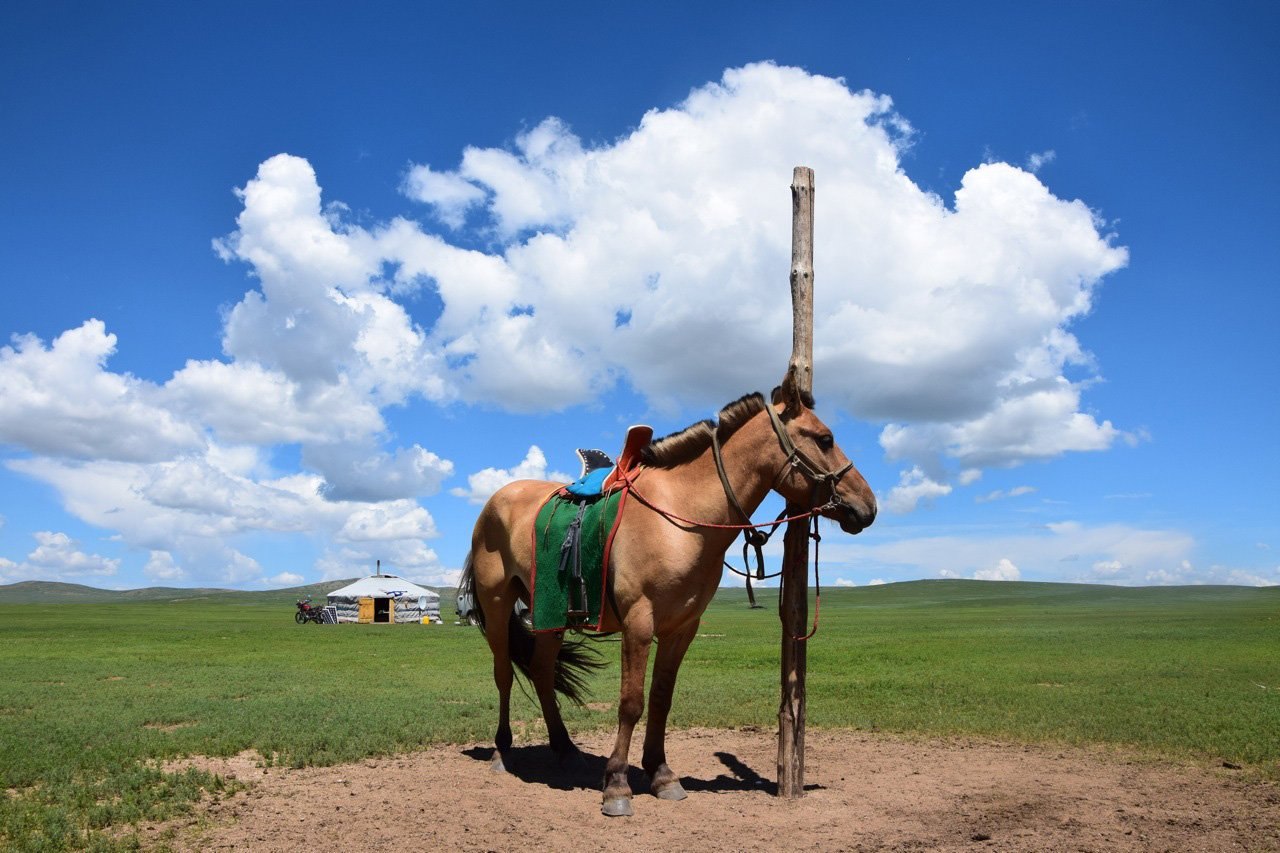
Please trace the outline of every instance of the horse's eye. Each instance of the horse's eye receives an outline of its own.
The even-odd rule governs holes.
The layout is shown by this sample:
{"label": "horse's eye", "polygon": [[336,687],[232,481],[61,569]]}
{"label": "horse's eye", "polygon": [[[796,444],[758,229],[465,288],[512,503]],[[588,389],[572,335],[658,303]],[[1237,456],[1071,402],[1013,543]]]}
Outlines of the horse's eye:
{"label": "horse's eye", "polygon": [[834,446],[834,440],[833,436],[829,434],[817,436],[817,443],[820,448],[824,450],[831,450]]}

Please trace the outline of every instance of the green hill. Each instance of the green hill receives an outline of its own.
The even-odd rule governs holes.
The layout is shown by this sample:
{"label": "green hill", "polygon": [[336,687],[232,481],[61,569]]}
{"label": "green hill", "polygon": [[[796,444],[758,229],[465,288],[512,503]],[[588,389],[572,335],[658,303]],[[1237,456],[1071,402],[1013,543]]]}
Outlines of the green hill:
{"label": "green hill", "polygon": [[135,602],[182,602],[201,599],[231,603],[236,602],[269,604],[290,603],[309,595],[315,598],[321,598],[331,591],[351,583],[355,579],[346,579],[275,590],[245,591],[211,588],[152,587],[129,590],[106,590],[83,585],[57,582],[27,581],[0,586],[0,604],[47,604],[66,603],[89,604],[117,604]]}

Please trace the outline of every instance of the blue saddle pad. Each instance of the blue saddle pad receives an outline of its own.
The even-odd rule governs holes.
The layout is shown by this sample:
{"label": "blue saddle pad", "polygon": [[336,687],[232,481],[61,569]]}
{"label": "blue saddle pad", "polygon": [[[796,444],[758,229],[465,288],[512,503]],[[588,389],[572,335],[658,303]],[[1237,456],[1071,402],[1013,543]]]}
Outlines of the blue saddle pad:
{"label": "blue saddle pad", "polygon": [[571,494],[577,497],[594,497],[601,494],[603,483],[612,468],[598,468],[586,474],[573,483],[567,486],[566,490]]}

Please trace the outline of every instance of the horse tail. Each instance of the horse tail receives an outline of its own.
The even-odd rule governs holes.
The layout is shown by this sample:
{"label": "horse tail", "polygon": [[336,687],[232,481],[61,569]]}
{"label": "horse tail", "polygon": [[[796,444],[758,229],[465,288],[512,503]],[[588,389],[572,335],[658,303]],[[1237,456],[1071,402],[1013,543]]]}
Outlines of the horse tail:
{"label": "horse tail", "polygon": [[458,588],[458,601],[466,600],[470,619],[480,627],[482,634],[484,630],[484,611],[479,607],[475,593],[475,585],[473,553],[469,551],[465,560],[463,571],[460,578]]}
{"label": "horse tail", "polygon": [[[589,695],[589,682],[591,673],[606,666],[605,661],[595,649],[588,646],[585,638],[565,639],[558,653],[555,666],[554,689],[578,706],[584,706]],[[533,657],[535,637],[524,620],[513,611],[509,616],[508,643],[512,661],[518,671],[527,679],[532,680],[531,664]]]}
{"label": "horse tail", "polygon": [[[564,641],[558,653],[555,667],[554,688],[577,706],[584,706],[589,694],[589,677],[592,672],[606,666],[606,662],[596,650],[587,646],[585,637]],[[531,682],[533,677],[531,667],[534,654],[535,636],[526,623],[513,608],[508,617],[508,654],[513,665],[523,678]],[[486,632],[485,613],[476,600],[473,558],[469,552],[459,584],[459,595],[470,595],[475,621],[482,633]]]}

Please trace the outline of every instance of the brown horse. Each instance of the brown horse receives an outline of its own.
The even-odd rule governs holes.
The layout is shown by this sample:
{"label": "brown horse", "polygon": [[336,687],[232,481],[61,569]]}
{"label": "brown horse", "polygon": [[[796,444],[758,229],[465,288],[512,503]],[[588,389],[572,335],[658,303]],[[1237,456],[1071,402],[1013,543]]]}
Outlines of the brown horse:
{"label": "brown horse", "polygon": [[[812,412],[812,399],[796,390],[789,377],[768,402],[757,392],[722,409],[717,422],[703,421],[646,447],[640,467],[629,477],[633,490],[613,542],[610,558],[611,603],[603,607],[601,630],[622,633],[622,672],[616,743],[606,765],[602,812],[611,816],[633,814],[627,776],[632,735],[644,709],[644,682],[651,643],[658,641],[642,760],[652,793],[663,799],[682,799],[687,795],[665,757],[665,729],[679,665],[721,580],[724,555],[745,520],[773,489],[783,496],[792,510],[819,512],[853,535],[872,524],[877,501],[868,485],[835,442],[830,429]],[[534,684],[554,750],[563,758],[581,760],[559,713],[556,690],[581,705],[587,670],[600,664],[578,641],[565,643],[561,633],[532,634],[512,611],[517,599],[528,601],[533,524],[537,511],[556,484],[517,480],[496,492],[479,515],[461,583],[473,593],[494,658],[494,678],[501,698],[493,769],[504,770],[512,740],[509,710],[514,664]]]}

